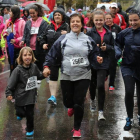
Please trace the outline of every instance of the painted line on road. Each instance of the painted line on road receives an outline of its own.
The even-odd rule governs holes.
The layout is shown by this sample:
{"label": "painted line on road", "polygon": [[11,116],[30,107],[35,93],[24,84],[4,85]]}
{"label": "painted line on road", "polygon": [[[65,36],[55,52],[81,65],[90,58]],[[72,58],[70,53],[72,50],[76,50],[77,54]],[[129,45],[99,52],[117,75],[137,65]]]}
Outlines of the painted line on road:
{"label": "painted line on road", "polygon": [[0,75],[2,75],[6,73],[10,72],[10,70],[7,70],[7,71],[0,73]]}

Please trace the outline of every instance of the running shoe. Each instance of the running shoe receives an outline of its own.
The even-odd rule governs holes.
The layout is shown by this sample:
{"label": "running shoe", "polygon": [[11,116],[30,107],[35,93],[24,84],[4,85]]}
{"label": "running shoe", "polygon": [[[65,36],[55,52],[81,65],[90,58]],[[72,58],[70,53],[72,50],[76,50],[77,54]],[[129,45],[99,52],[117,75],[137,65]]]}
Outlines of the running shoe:
{"label": "running shoe", "polygon": [[90,100],[90,110],[91,112],[95,112],[96,108],[96,104],[94,100]]}
{"label": "running shoe", "polygon": [[126,123],[124,127],[125,132],[126,131],[129,131],[131,128],[133,123],[133,119],[130,119],[129,117],[127,118],[126,119]]}
{"label": "running shoe", "polygon": [[73,108],[69,108],[68,111],[68,116],[71,117],[74,113],[74,109]]}
{"label": "running shoe", "polygon": [[110,86],[109,89],[109,91],[112,91],[116,89],[112,86]]}
{"label": "running shoe", "polygon": [[5,60],[5,56],[3,55],[1,56],[0,57],[0,61],[1,61]]}
{"label": "running shoe", "polygon": [[103,111],[99,111],[98,114],[98,121],[102,120],[106,120],[103,114]]}
{"label": "running shoe", "polygon": [[37,83],[40,84],[41,84],[41,80],[37,80]]}
{"label": "running shoe", "polygon": [[21,118],[23,117],[17,116],[17,120],[19,120],[19,121],[23,119]]}
{"label": "running shoe", "polygon": [[48,100],[48,103],[52,105],[57,105],[57,102],[55,96],[52,95]]}
{"label": "running shoe", "polygon": [[26,136],[28,136],[29,137],[34,135],[34,131],[30,131],[32,132],[26,132]]}
{"label": "running shoe", "polygon": [[80,129],[78,130],[73,129],[72,131],[73,133],[73,138],[80,138],[81,137],[81,133]]}
{"label": "running shoe", "polygon": [[140,127],[140,116],[138,115],[137,114],[138,124]]}

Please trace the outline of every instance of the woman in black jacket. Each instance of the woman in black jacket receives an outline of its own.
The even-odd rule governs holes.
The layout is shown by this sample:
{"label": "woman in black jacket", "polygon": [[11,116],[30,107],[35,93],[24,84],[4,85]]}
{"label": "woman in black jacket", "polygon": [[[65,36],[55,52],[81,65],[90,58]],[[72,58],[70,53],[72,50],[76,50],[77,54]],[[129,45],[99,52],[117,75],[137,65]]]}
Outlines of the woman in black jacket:
{"label": "woman in black jacket", "polygon": [[96,43],[99,48],[100,52],[100,56],[103,57],[103,63],[101,64],[92,65],[91,67],[92,73],[91,81],[90,86],[91,105],[90,109],[91,109],[92,113],[95,109],[95,103],[96,87],[97,85],[98,93],[98,107],[99,113],[98,120],[105,120],[103,113],[104,104],[105,98],[105,80],[109,67],[110,62],[109,61],[109,53],[114,50],[114,39],[111,32],[106,28],[104,27],[105,17],[104,13],[101,11],[95,11],[93,14],[93,18],[92,23],[93,21],[95,26],[90,30],[92,31],[87,32],[87,36],[88,34]]}
{"label": "woman in black jacket", "polygon": [[[117,60],[115,56],[115,50],[111,52],[110,55],[110,60],[109,75],[110,75],[109,80],[109,91],[111,91],[115,90],[115,85],[114,85],[116,73],[117,61]],[[115,38],[116,40],[117,35],[121,30],[121,29],[117,24],[113,23],[113,15],[110,13],[106,13],[105,16],[105,27],[111,31],[115,41]]]}
{"label": "woman in black jacket", "polygon": [[140,13],[136,10],[132,10],[129,14],[129,22],[131,27],[124,30],[119,33],[117,39],[116,38],[117,43],[122,50],[123,50],[123,55],[122,59],[121,70],[124,82],[125,88],[125,104],[127,113],[126,124],[124,127],[125,132],[126,131],[129,131],[133,122],[133,115],[134,101],[133,96],[134,98],[134,92],[135,86],[136,84],[137,97],[138,115],[137,114],[138,119],[138,123],[140,127],[140,61],[139,63],[140,59]]}
{"label": "woman in black jacket", "polygon": [[[42,45],[44,50],[47,50],[51,48],[54,43],[62,34],[66,34],[69,30],[69,26],[68,25],[65,21],[65,13],[63,9],[58,9],[54,11],[53,16],[53,20],[52,20],[50,25],[47,28],[43,36],[43,40],[41,42]],[[57,86],[58,82],[57,83],[58,78],[59,66],[52,66],[51,68],[51,72],[49,84],[51,95],[52,96],[48,99],[48,103],[53,104],[51,105],[55,105],[57,104],[56,99]]]}

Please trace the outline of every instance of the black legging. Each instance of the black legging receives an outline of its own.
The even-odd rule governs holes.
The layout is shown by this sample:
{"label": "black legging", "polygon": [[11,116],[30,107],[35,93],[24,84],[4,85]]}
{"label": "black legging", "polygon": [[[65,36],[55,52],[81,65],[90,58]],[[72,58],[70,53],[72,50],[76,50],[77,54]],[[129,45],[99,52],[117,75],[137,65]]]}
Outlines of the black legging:
{"label": "black legging", "polygon": [[113,51],[112,54],[110,56],[110,62],[109,73],[110,77],[109,82],[109,86],[114,86],[112,87],[116,86],[114,85],[116,73],[117,61],[115,57],[115,53]]}
{"label": "black legging", "polygon": [[59,71],[59,67],[57,66],[51,66],[50,69],[51,70],[50,79],[52,81],[58,81]]}
{"label": "black legging", "polygon": [[127,114],[129,118],[133,118],[133,114],[134,102],[134,98],[133,100],[134,95],[135,83],[136,85],[137,100],[138,110],[138,115],[140,115],[140,81],[131,76],[127,75],[129,76],[124,76],[123,78],[125,86],[125,103]]}
{"label": "black legging", "polygon": [[34,129],[34,104],[30,104],[32,105],[19,106],[15,105],[16,113],[17,116],[22,117],[26,117],[27,123],[26,121],[27,126],[26,131],[29,132],[33,131]]}
{"label": "black legging", "polygon": [[90,82],[90,80],[86,79],[81,80],[75,81],[61,80],[61,86],[63,97],[63,101],[64,105],[68,108],[73,108],[74,110],[74,128],[75,130],[79,130],[80,128],[84,113],[84,103],[86,95]]}
{"label": "black legging", "polygon": [[91,100],[94,100],[96,95],[96,87],[98,90],[98,108],[99,112],[101,109],[103,112],[105,97],[105,77],[106,79],[107,70],[102,70],[104,69],[100,70],[96,70],[92,68],[91,70],[92,72],[91,80],[90,85],[90,92]]}

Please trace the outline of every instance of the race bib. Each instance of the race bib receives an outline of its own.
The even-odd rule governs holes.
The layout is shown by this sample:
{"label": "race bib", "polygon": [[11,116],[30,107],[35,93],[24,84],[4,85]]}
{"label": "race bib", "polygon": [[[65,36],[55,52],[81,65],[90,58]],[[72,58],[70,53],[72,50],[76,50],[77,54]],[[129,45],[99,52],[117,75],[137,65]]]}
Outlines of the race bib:
{"label": "race bib", "polygon": [[85,65],[86,63],[85,58],[81,57],[75,57],[71,59],[70,60],[71,66]]}
{"label": "race bib", "polygon": [[31,34],[38,34],[39,28],[40,27],[32,27],[31,30]]}
{"label": "race bib", "polygon": [[37,76],[32,76],[34,77],[30,77],[27,82],[25,91],[31,90],[32,89],[37,88]]}

